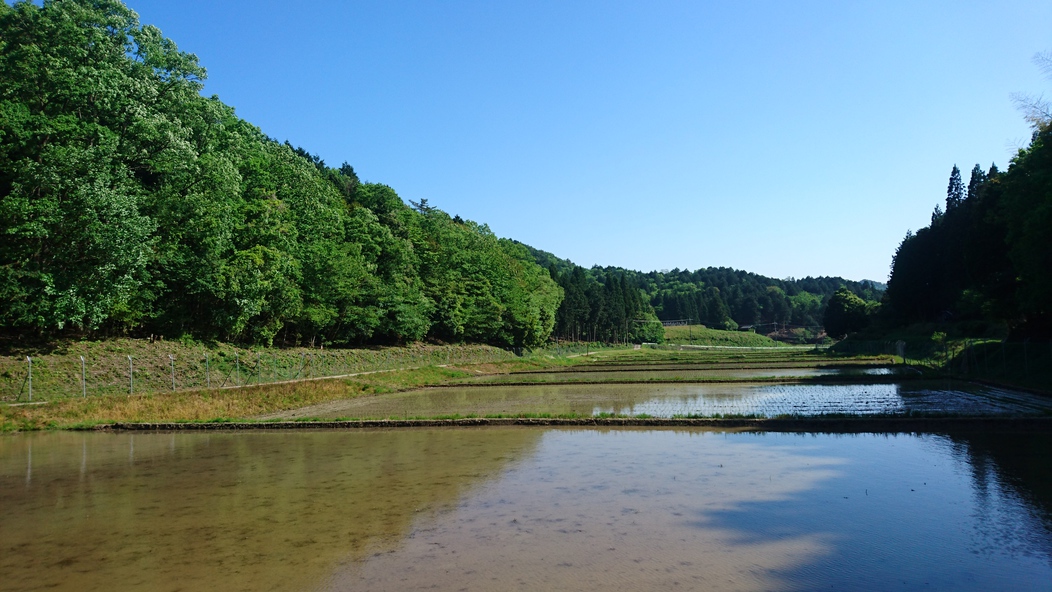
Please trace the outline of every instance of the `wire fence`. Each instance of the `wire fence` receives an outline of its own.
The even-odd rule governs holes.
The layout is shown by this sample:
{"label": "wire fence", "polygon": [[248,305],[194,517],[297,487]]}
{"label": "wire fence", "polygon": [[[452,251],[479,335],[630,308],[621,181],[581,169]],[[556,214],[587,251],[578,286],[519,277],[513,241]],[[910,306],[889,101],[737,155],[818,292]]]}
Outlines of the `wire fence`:
{"label": "wire fence", "polygon": [[1052,341],[1046,342],[1025,341],[1021,342],[976,341],[967,343],[964,347],[956,348],[944,347],[942,353],[936,352],[941,360],[943,369],[951,376],[1009,382],[1038,387],[1052,385]]}
{"label": "wire fence", "polygon": [[488,363],[514,358],[523,353],[486,346],[465,346],[293,351],[285,350],[202,349],[187,351],[185,347],[174,353],[70,355],[53,354],[0,359],[0,401],[38,401],[77,396],[85,397],[118,394],[148,394],[184,390],[232,388],[427,366]]}
{"label": "wire fence", "polygon": [[955,378],[995,381],[1047,389],[1052,385],[1052,341],[946,340],[941,341],[931,340],[870,342],[853,342],[849,340],[835,345],[831,350],[838,354],[861,355],[890,355],[898,357],[905,364],[928,367]]}
{"label": "wire fence", "polygon": [[535,351],[534,353],[559,357],[572,357],[605,351],[628,349],[634,347],[633,345],[617,344],[607,344],[599,342],[586,342],[560,341],[562,342],[551,343],[542,349]]}

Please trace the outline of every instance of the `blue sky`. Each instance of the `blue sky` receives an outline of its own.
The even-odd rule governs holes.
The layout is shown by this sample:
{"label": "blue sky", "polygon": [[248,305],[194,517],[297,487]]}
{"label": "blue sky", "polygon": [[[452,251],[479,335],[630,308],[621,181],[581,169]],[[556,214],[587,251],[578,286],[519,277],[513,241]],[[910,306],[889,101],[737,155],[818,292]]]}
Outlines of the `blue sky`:
{"label": "blue sky", "polygon": [[934,205],[943,201],[952,165],[967,173],[975,163],[1006,167],[1012,154],[1028,142],[1029,129],[1009,97],[1012,92],[1039,94],[1050,86],[1030,60],[1036,52],[1052,50],[1052,2],[510,2],[242,2],[131,0],[143,23],[155,24],[184,51],[197,54],[209,73],[204,94],[216,94],[268,135],[308,149],[331,165],[350,162],[363,180],[390,184],[405,200],[424,200],[450,213],[489,224],[493,231],[586,265],[614,265],[643,270],[729,266],[781,278],[822,274],[885,281],[895,248],[907,231],[927,225]]}

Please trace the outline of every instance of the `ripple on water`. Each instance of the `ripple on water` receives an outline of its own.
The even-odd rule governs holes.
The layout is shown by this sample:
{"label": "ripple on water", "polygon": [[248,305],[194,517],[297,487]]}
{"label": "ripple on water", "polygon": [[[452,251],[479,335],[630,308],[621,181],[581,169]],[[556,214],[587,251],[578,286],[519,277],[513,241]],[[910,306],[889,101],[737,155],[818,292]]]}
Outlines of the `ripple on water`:
{"label": "ripple on water", "polygon": [[602,414],[638,415],[645,414],[656,417],[696,416],[745,416],[774,417],[786,415],[813,416],[835,414],[875,415],[886,414],[1030,415],[1052,413],[1052,401],[1025,393],[960,382],[944,381],[911,381],[899,383],[867,384],[608,384],[491,386],[437,388],[349,400],[332,409],[325,417],[385,418],[461,415],[571,414],[588,416]]}
{"label": "ripple on water", "polygon": [[702,430],[468,428],[456,429],[147,434],[48,433],[8,436],[0,440],[0,589],[114,590],[151,589],[325,590],[500,589],[550,590],[792,590],[869,588],[893,581],[895,589],[1012,590],[1047,589],[1052,579],[1052,438],[1049,434],[851,435],[726,432]]}

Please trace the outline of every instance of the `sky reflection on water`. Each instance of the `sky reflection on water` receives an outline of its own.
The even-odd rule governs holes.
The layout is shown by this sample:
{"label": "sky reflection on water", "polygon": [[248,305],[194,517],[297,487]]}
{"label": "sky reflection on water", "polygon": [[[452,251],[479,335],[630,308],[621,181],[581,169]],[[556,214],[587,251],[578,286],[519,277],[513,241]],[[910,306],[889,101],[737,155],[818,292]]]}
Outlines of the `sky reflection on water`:
{"label": "sky reflection on water", "polygon": [[302,590],[517,589],[615,590],[662,589],[847,589],[1048,590],[1052,584],[1052,437],[1048,434],[975,433],[942,435],[798,434],[656,429],[556,429],[491,428],[337,432],[177,434],[25,434],[0,438],[0,590],[190,588]]}
{"label": "sky reflection on water", "polygon": [[[418,528],[398,552],[375,557],[336,576],[332,589],[353,585],[376,590],[417,589],[436,583],[476,591],[497,585],[527,589],[607,590],[660,589],[762,589],[785,590],[840,589],[1047,589],[1052,579],[1047,497],[1043,506],[1031,505],[996,471],[986,476],[994,486],[978,493],[964,443],[944,436],[717,433],[690,431],[640,431],[550,430],[535,455],[462,502],[455,513]],[[1023,447],[1049,441],[1041,435],[1036,441],[1005,435]]]}
{"label": "sky reflection on water", "polygon": [[321,412],[309,408],[299,411],[303,416],[337,418],[367,418],[512,415],[530,413],[593,415],[608,413],[631,415],[647,414],[654,417],[735,415],[752,416],[851,414],[862,415],[915,413],[973,415],[1039,415],[1052,413],[1052,400],[1025,393],[957,381],[905,381],[901,383],[867,384],[782,384],[760,383],[700,384],[549,384],[509,386],[471,386],[436,388],[356,398],[325,405]]}

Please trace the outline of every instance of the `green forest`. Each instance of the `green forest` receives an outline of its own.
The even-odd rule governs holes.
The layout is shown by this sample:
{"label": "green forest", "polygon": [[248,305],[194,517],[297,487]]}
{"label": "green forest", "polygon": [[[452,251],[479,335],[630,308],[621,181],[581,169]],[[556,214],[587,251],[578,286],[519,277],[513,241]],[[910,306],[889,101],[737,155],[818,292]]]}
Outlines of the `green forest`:
{"label": "green forest", "polygon": [[117,1],[0,4],[0,260],[0,324],[6,332],[56,334],[65,331],[91,331],[102,335],[149,333],[255,343],[390,343],[425,339],[484,342],[509,347],[532,347],[545,342],[551,332],[562,291],[521,245],[498,238],[484,225],[453,218],[423,202],[409,206],[387,185],[360,183],[351,165],[330,168],[319,158],[268,137],[216,98],[201,97],[205,69],[152,26],[139,24],[135,13]]}
{"label": "green forest", "polygon": [[264,344],[363,344],[419,341],[488,343],[504,347],[537,347],[553,337],[607,341],[661,340],[659,320],[686,317],[721,329],[767,322],[819,326],[822,304],[837,287],[849,283],[860,296],[876,297],[870,287],[833,278],[781,281],[728,269],[643,273],[613,268],[585,269],[510,240],[497,238],[485,225],[453,217],[423,201],[407,204],[387,185],[361,182],[350,164],[332,168],[310,151],[270,138],[215,97],[201,97],[206,69],[119,1],[69,1],[0,4],[0,231],[5,236],[0,248],[0,327],[7,335],[161,335]]}
{"label": "green forest", "polygon": [[[882,298],[884,287],[872,281],[855,282],[836,277],[827,277],[780,280],[729,268],[640,272],[616,267],[596,267],[586,269],[546,252],[530,249],[538,263],[545,266],[563,289],[564,299],[556,313],[555,333],[558,338],[616,340],[627,331],[630,341],[658,341],[662,331],[646,319],[685,320],[717,329],[732,330],[748,328],[760,333],[781,332],[784,336],[801,340],[812,339],[820,332],[827,303],[838,289],[845,290],[874,308]],[[642,300],[634,300],[641,292]]]}
{"label": "green forest", "polygon": [[1017,154],[1007,170],[974,168],[967,186],[954,166],[944,210],[937,207],[929,227],[907,235],[895,255],[889,285],[831,277],[775,279],[728,268],[642,272],[613,267],[584,267],[513,240],[498,238],[486,225],[451,216],[426,201],[405,203],[390,186],[362,182],[349,163],[334,168],[308,150],[269,137],[214,96],[201,96],[206,71],[197,60],[117,0],[0,3],[0,334],[10,337],[153,335],[269,345],[338,345],[470,342],[531,349],[554,339],[633,342],[662,340],[661,320],[685,319],[717,329],[746,329],[812,339],[830,322],[835,337],[866,328],[949,321],[1007,325],[1018,334],[1048,335],[1052,293],[1052,169],[1049,125],[1038,120],[1031,145]]}
{"label": "green forest", "polygon": [[884,305],[884,322],[896,326],[920,323],[947,322],[963,327],[966,333],[980,334],[992,327],[1006,327],[1015,338],[1048,338],[1052,333],[1052,185],[1052,131],[1047,121],[1036,123],[1031,143],[1013,158],[1008,169],[1002,172],[993,164],[986,170],[975,164],[966,186],[956,165],[951,171],[944,208],[936,205],[930,225],[906,236],[895,254]]}

